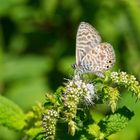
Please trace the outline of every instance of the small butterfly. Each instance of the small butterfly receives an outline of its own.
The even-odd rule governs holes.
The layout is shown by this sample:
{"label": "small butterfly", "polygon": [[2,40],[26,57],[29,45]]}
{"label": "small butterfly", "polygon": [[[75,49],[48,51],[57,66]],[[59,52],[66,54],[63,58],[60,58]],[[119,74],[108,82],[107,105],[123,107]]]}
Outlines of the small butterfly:
{"label": "small butterfly", "polygon": [[78,28],[76,39],[76,63],[74,66],[76,70],[77,71],[81,74],[86,73],[93,73],[98,76],[100,77],[104,77],[102,73],[105,71],[111,69],[115,62],[115,53],[113,48],[111,45],[111,44],[104,42],[106,43],[101,43],[101,38],[99,34],[94,27],[93,27],[89,24],[85,22],[81,22]]}

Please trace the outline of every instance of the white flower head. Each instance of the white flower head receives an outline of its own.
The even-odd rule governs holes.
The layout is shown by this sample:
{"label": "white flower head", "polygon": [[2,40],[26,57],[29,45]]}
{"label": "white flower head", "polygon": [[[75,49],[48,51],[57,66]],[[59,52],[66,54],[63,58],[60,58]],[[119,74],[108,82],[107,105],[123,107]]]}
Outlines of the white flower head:
{"label": "white flower head", "polygon": [[86,82],[79,78],[75,78],[71,80],[68,80],[67,87],[66,85],[67,89],[66,87],[65,97],[64,97],[66,102],[71,100],[76,101],[73,99],[77,99],[76,100],[77,105],[80,101],[84,102],[81,100],[85,100],[84,101],[87,105],[91,104],[90,105],[94,104],[93,101],[96,97],[97,99],[97,95],[95,93],[94,85],[88,82]]}
{"label": "white flower head", "polygon": [[88,84],[90,83],[86,84],[86,87],[87,91],[85,97],[85,99],[86,103],[91,105],[94,104],[93,101],[96,97],[97,99],[97,95],[95,93],[94,85],[92,84]]}

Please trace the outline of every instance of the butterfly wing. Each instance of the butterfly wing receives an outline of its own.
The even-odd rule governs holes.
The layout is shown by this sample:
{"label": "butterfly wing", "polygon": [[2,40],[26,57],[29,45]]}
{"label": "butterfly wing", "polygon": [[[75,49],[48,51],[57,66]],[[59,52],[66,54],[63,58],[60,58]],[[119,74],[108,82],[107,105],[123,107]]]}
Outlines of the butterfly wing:
{"label": "butterfly wing", "polygon": [[89,24],[85,22],[81,22],[78,28],[76,39],[76,65],[79,66],[81,65],[81,62],[84,57],[90,50],[96,46],[101,42],[101,38],[99,34],[96,30],[95,28],[94,28]]}
{"label": "butterfly wing", "polygon": [[115,61],[115,53],[113,47],[112,48],[111,44],[107,43],[102,43],[97,46],[93,48],[87,53],[86,54],[83,58],[82,60],[82,64],[81,64],[83,69],[83,73],[84,71],[87,72],[92,72],[96,74],[97,75],[99,74],[97,73],[102,73],[102,72],[107,70],[111,68],[114,65]]}
{"label": "butterfly wing", "polygon": [[111,44],[107,43],[103,43],[99,44],[97,48],[98,50],[98,57],[97,55],[99,66],[99,71],[102,71],[100,72],[108,70],[112,68],[116,60],[115,53],[113,48]]}

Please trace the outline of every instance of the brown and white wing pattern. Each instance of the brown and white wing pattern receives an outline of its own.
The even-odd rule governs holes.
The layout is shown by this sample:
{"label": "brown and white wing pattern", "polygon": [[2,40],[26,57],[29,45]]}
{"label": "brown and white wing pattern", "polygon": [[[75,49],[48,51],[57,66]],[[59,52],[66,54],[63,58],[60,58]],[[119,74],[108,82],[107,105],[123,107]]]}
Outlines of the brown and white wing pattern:
{"label": "brown and white wing pattern", "polygon": [[102,43],[100,44],[94,48],[91,49],[83,58],[81,62],[82,67],[83,71],[84,72],[91,72],[95,73],[95,74],[100,72],[101,74],[104,70],[105,71],[109,69],[114,65],[115,61],[115,53],[113,47],[112,48],[111,44],[107,43]]}
{"label": "brown and white wing pattern", "polygon": [[98,33],[95,28],[94,28],[89,24],[85,22],[81,22],[78,28],[76,39],[76,64],[77,66],[80,65],[81,61],[85,55],[85,54],[89,53],[87,52],[89,51],[96,46],[101,42],[101,38],[99,34]]}
{"label": "brown and white wing pattern", "polygon": [[113,47],[108,43],[101,43],[101,38],[96,29],[87,23],[83,22],[81,22],[78,28],[76,40],[76,69],[81,73],[85,73],[90,72],[102,77],[102,72],[111,69],[115,62],[115,53]]}

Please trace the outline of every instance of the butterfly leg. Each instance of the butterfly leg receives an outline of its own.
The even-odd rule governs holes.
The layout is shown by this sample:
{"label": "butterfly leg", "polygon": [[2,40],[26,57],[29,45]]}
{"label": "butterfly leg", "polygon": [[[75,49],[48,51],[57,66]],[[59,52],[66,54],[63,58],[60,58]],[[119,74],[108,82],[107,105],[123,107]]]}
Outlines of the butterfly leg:
{"label": "butterfly leg", "polygon": [[72,67],[74,70],[74,79],[76,80],[80,80],[80,74],[81,76],[80,68],[75,64],[73,64]]}

